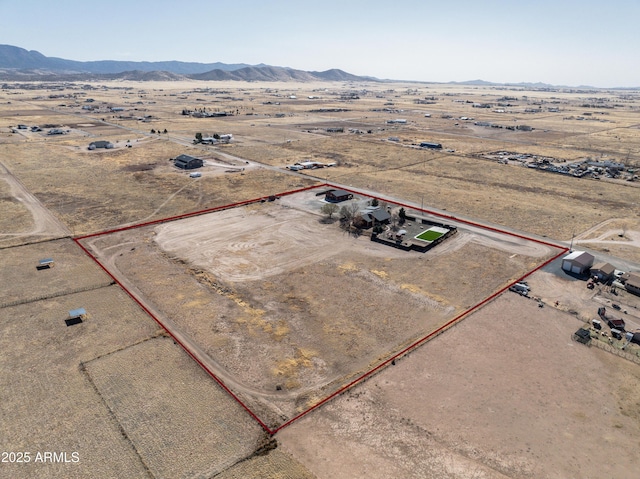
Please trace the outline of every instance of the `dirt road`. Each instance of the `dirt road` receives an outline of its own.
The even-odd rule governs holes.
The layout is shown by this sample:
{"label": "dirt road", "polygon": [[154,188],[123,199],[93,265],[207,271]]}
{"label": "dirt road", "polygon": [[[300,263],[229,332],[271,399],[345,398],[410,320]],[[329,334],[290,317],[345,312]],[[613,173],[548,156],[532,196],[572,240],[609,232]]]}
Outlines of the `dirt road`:
{"label": "dirt road", "polygon": [[0,179],[6,181],[10,188],[12,196],[18,201],[22,203],[32,214],[34,222],[34,228],[30,231],[19,233],[0,233],[0,237],[13,236],[23,236],[21,237],[36,236],[61,237],[72,235],[71,231],[46,209],[38,199],[26,189],[24,185],[17,179],[5,165],[0,162]]}

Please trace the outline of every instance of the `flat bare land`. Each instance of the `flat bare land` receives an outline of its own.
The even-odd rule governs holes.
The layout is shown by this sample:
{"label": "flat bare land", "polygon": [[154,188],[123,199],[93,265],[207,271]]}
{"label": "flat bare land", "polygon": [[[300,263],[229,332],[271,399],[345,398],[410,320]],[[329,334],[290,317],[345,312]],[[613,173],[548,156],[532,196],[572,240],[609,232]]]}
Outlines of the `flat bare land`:
{"label": "flat bare land", "polygon": [[[603,181],[583,180],[521,167],[504,165],[475,158],[458,153],[443,153],[399,146],[393,143],[361,139],[346,135],[339,138],[324,138],[271,147],[237,147],[238,155],[270,162],[279,166],[292,163],[301,157],[323,162],[338,162],[338,167],[314,171],[309,174],[331,181],[371,190],[419,204],[423,201],[431,207],[459,213],[537,234],[569,241],[573,232],[580,232],[606,219],[624,217],[639,218],[640,188],[625,182],[620,184]],[[496,144],[478,148],[475,152],[492,150]],[[580,157],[580,153],[570,152],[569,160]],[[522,151],[532,152],[539,151],[528,147]],[[556,150],[542,150],[549,154]],[[560,152],[563,158],[567,156],[566,152]]]}
{"label": "flat bare land", "polygon": [[262,455],[254,456],[247,460],[239,463],[228,469],[216,477],[216,479],[262,479],[266,478],[285,479],[314,479],[318,478],[299,462],[294,459],[288,454],[280,449],[272,450],[268,455]]}
{"label": "flat bare land", "polygon": [[29,210],[13,196],[11,187],[4,181],[0,181],[0,208],[3,213],[0,217],[0,229],[3,233],[1,239],[4,240],[9,236],[19,235],[30,230],[33,225],[33,221]]}
{"label": "flat bare land", "polygon": [[[246,165],[229,163],[229,169],[235,172],[220,175],[216,167],[205,167],[203,178],[189,178],[188,173],[175,168],[169,160],[183,153],[197,155],[201,152],[191,147],[182,147],[161,139],[147,141],[133,148],[122,148],[95,153],[86,149],[90,140],[85,140],[79,144],[66,138],[23,144],[0,144],[3,161],[30,191],[59,219],[77,235],[105,230],[117,225],[144,222],[277,193],[311,184],[312,181],[258,167],[237,171]],[[209,169],[217,173],[208,175]],[[23,217],[25,212],[17,212]]]}
{"label": "flat bare land", "polygon": [[[102,285],[107,275],[68,239],[0,250],[0,275],[10,288],[3,300],[15,297],[20,290],[30,289],[22,297],[26,303],[0,308],[0,360],[2,400],[0,406],[0,449],[9,452],[30,452],[30,463],[1,463],[0,476],[17,478],[100,477],[211,477],[250,457],[266,443],[262,428],[182,350],[170,340],[153,320],[116,285]],[[273,459],[268,455],[253,458],[257,471],[279,470],[286,477],[305,477],[297,474],[305,468],[287,455],[278,452]],[[77,462],[36,462],[37,452],[66,453],[67,461],[77,457]],[[35,271],[34,259],[53,252],[57,265],[49,270]],[[68,311],[80,307],[88,311],[81,324],[65,326]],[[38,291],[49,298],[34,302],[30,296]],[[84,287],[94,288],[77,294],[67,291]],[[195,453],[194,443],[200,444],[201,449]]]}
{"label": "flat bare land", "polygon": [[[2,268],[3,279],[6,283],[0,293],[0,304],[5,304],[64,295],[82,289],[97,289],[112,283],[112,279],[93,262],[87,255],[83,254],[72,240],[68,238],[19,247],[0,249],[0,264]],[[54,260],[54,267],[42,270],[36,270],[40,259],[50,258]]]}
{"label": "flat bare land", "polygon": [[460,478],[634,478],[640,465],[636,451],[640,432],[640,417],[637,406],[640,395],[640,368],[605,352],[570,341],[571,334],[583,323],[562,312],[538,307],[535,302],[511,293],[506,293],[449,331],[360,386],[339,397],[323,408],[278,433],[283,448],[298,458],[318,477],[349,478],[353,477]]}
{"label": "flat bare land", "polygon": [[161,337],[140,343],[127,349],[103,356],[85,364],[85,368],[97,390],[133,445],[153,477],[212,477],[249,456],[259,447],[264,439],[264,431],[249,415],[245,414],[240,405],[208,377],[205,372],[168,338]]}
{"label": "flat bare land", "polygon": [[[104,265],[138,291],[161,316],[172,322],[212,359],[213,366],[221,368],[222,380],[232,378],[229,386],[273,427],[310,407],[361,374],[531,270],[558,251],[534,243],[498,235],[491,238],[469,231],[462,231],[451,240],[427,253],[407,252],[369,241],[368,237],[353,238],[335,224],[326,224],[318,213],[322,203],[313,190],[276,200],[84,240]],[[274,406],[265,410],[265,402]]]}
{"label": "flat bare land", "polygon": [[[148,477],[144,466],[99,396],[81,370],[81,363],[143,340],[158,333],[158,326],[116,286],[99,289],[1,309],[0,363],[2,400],[0,406],[0,445],[3,451],[31,452],[30,464],[3,463],[0,474],[4,477],[26,478],[31,477],[53,478],[62,477]],[[36,452],[66,452],[70,461],[72,452],[78,452],[78,463],[50,463],[36,462]],[[64,321],[68,316],[68,310],[85,307],[89,316],[80,324],[68,328]]]}
{"label": "flat bare land", "polygon": [[[594,290],[560,272],[557,260],[527,279],[544,306],[507,292],[435,339],[281,431],[269,442],[247,413],[162,332],[161,328],[67,238],[267,196],[327,181],[399,202],[532,234],[589,248],[620,269],[640,271],[640,182],[632,176],[640,171],[639,91],[560,90],[398,83],[251,83],[191,82],[38,83],[8,84],[0,92],[0,310],[0,443],[3,451],[78,451],[79,463],[1,464],[1,477],[242,477],[629,478],[638,470],[640,375],[636,361],[640,349],[599,335],[591,349],[569,340],[572,333],[594,317],[599,304],[626,320],[629,330],[640,327],[639,298],[598,287]],[[552,248],[459,223],[458,234],[425,254],[407,253],[346,234],[318,214],[322,202],[311,191],[265,203],[83,240],[154,315],[179,332],[181,341],[272,429],[287,420],[552,256]],[[587,160],[624,162],[626,170],[619,178],[581,179],[481,158],[497,151],[550,156],[566,163]],[[201,178],[192,179],[169,160],[182,153],[205,159]],[[234,134],[230,144],[195,145],[195,134]],[[283,167],[307,159],[337,166],[292,173]],[[83,323],[66,328],[67,311],[82,306],[89,312]],[[182,112],[203,110],[229,113],[221,118],[195,118]],[[52,256],[57,264],[52,270],[36,271],[37,260]],[[109,139],[115,149],[88,151],[88,144]],[[443,144],[439,151],[416,148],[422,140]],[[41,132],[17,128],[18,124],[43,127]],[[65,135],[46,135],[54,127],[65,129]],[[614,301],[627,313],[613,312]]]}

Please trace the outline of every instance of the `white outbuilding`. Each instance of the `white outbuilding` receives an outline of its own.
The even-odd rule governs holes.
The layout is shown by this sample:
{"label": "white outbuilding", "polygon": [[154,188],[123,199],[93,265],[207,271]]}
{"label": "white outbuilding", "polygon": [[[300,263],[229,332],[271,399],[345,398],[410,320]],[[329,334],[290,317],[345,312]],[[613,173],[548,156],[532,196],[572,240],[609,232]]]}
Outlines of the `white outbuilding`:
{"label": "white outbuilding", "polygon": [[589,253],[581,251],[574,251],[562,259],[562,270],[575,274],[583,274],[590,269],[594,262],[594,256]]}

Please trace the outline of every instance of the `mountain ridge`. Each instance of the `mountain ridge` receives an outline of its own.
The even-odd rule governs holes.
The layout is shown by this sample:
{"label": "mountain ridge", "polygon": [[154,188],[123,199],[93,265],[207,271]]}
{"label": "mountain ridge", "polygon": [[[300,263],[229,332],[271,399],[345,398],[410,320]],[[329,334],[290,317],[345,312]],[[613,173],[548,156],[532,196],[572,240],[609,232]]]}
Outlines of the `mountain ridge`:
{"label": "mountain ridge", "polygon": [[142,62],[106,60],[84,62],[53,57],[48,57],[35,50],[30,51],[16,46],[0,44],[0,80],[11,81],[50,81],[61,80],[70,81],[124,79],[138,81],[148,81],[160,79],[174,81],[189,79],[216,81],[228,80],[239,81],[301,81],[305,82],[316,81],[376,81],[375,77],[359,77],[335,68],[322,72],[310,72],[284,67],[266,65],[262,63],[257,65],[239,64],[184,62],[178,61]]}

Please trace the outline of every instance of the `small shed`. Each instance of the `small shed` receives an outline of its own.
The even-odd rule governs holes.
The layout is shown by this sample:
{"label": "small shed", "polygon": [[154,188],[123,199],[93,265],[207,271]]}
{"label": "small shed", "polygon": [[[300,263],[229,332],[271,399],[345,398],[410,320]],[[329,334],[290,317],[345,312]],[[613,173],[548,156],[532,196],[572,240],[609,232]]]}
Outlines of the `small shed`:
{"label": "small shed", "polygon": [[591,342],[591,338],[589,330],[582,328],[580,328],[573,334],[572,339],[583,344],[588,344]]}
{"label": "small shed", "polygon": [[190,169],[194,169],[202,167],[204,163],[203,160],[189,155],[182,154],[176,157],[174,161],[174,165],[179,168],[187,170]]}
{"label": "small shed", "polygon": [[608,263],[598,263],[591,266],[590,273],[591,277],[595,277],[599,281],[605,283],[609,281],[612,278],[615,271],[615,267]]}
{"label": "small shed", "polygon": [[70,326],[75,325],[83,322],[86,317],[86,310],[83,308],[77,308],[79,309],[69,310],[69,318],[65,320],[65,325]]}
{"label": "small shed", "polygon": [[47,258],[39,260],[38,264],[36,267],[37,270],[42,270],[52,268],[55,264],[53,259],[51,258]]}
{"label": "small shed", "polygon": [[583,274],[589,270],[593,264],[595,257],[589,253],[581,251],[574,251],[562,259],[562,269],[565,271],[576,274]]}
{"label": "small shed", "polygon": [[326,201],[335,203],[349,200],[353,198],[353,194],[349,192],[342,190],[331,190],[326,192],[325,197]]}

